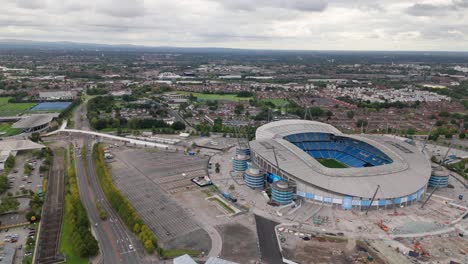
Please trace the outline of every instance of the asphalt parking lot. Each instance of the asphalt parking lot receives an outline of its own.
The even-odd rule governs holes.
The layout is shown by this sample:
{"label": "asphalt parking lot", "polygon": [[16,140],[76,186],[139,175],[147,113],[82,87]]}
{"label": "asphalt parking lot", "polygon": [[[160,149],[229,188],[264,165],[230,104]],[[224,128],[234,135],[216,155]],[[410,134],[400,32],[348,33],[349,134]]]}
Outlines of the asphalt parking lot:
{"label": "asphalt parking lot", "polygon": [[[35,160],[35,162],[32,162],[34,168],[30,175],[28,176],[24,174],[24,164],[28,162],[33,160],[31,152],[22,152],[17,155],[15,161],[15,166],[10,172],[8,176],[10,187],[4,195],[10,193],[16,196],[20,196],[23,194],[23,190],[31,190],[36,193],[40,190],[42,190],[43,177],[40,177],[39,167],[42,165],[43,160]],[[11,214],[4,215],[0,216],[0,220],[3,226],[8,225],[16,224],[25,222],[24,214],[29,208],[29,198],[18,198],[18,202],[20,203],[18,210],[19,213]]]}
{"label": "asphalt parking lot", "polygon": [[[42,164],[42,160],[37,160],[31,157],[31,153],[22,153],[17,156],[14,169],[10,173],[8,176],[11,188],[7,191],[14,194],[18,193],[19,195],[23,189],[27,190],[31,190],[35,192],[42,189],[42,182],[44,178],[40,177],[39,168]],[[34,169],[30,175],[26,175],[24,172],[24,163],[30,162],[33,166]]]}
{"label": "asphalt parking lot", "polygon": [[206,175],[206,158],[195,156],[188,156],[182,153],[171,153],[160,151],[154,151],[121,148],[112,150],[115,158],[111,165],[111,174],[118,189],[126,196],[143,220],[156,235],[159,240],[166,248],[182,248],[208,252],[211,247],[211,240],[209,236],[191,216],[169,195],[167,191],[183,189],[195,185],[189,181],[191,177]]}
{"label": "asphalt parking lot", "polygon": [[[29,256],[33,252],[29,252],[26,246],[27,239],[29,235],[34,235],[37,233],[31,233],[34,232],[27,228],[30,227],[36,229],[36,225],[32,225],[28,226],[6,229],[0,231],[0,235],[2,242],[16,248],[16,252],[15,257],[13,263],[22,263],[25,256]],[[18,241],[12,243],[11,237],[15,236],[16,234],[18,238]]]}
{"label": "asphalt parking lot", "polygon": [[249,263],[253,264],[258,263],[259,259],[259,252],[257,241],[256,233],[252,230],[238,223],[231,223],[217,226],[216,229],[220,232],[223,242],[221,257],[225,259],[239,263],[247,264]]}

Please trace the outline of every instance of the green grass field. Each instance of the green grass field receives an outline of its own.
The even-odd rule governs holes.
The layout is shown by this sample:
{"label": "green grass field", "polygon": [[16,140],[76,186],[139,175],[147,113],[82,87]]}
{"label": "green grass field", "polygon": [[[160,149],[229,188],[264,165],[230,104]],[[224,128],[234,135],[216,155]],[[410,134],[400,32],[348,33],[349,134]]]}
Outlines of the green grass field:
{"label": "green grass field", "polygon": [[199,101],[214,100],[220,100],[237,102],[240,101],[247,101],[253,99],[252,97],[239,97],[238,98],[236,94],[210,94],[198,93],[194,93],[183,91],[178,91],[177,93],[186,95],[193,94]]}
{"label": "green grass field", "polygon": [[11,124],[7,123],[0,123],[0,137],[4,137],[11,136],[18,134],[21,132],[21,129],[13,128],[12,129]]}
{"label": "green grass field", "polygon": [[318,161],[324,166],[330,168],[347,168],[348,166],[334,159],[319,159]]}
{"label": "green grass field", "polygon": [[37,104],[35,103],[10,103],[7,101],[11,98],[9,97],[0,97],[0,116],[13,116],[26,112],[31,108]]}
{"label": "green grass field", "polygon": [[8,103],[8,100],[12,97],[0,97],[0,105],[3,105]]}

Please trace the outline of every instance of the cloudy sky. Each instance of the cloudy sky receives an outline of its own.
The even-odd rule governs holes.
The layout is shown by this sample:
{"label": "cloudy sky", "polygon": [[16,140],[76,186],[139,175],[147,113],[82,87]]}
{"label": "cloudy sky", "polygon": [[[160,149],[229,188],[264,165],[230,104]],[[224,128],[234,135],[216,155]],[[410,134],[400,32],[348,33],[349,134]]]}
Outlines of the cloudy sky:
{"label": "cloudy sky", "polygon": [[262,49],[350,50],[441,50],[468,51],[468,0],[0,0],[0,39],[22,39],[52,41],[71,41],[91,43],[128,44],[155,46],[251,48]]}

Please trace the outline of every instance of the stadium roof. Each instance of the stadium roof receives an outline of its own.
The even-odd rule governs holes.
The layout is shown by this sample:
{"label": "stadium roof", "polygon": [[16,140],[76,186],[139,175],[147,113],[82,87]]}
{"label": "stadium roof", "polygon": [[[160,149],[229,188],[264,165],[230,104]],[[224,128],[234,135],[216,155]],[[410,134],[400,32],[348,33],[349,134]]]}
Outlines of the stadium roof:
{"label": "stadium roof", "polygon": [[342,134],[339,130],[332,126],[328,124],[323,123],[314,121],[310,121],[300,120],[295,119],[293,120],[283,120],[269,123],[258,128],[256,132],[256,140],[262,139],[279,138],[292,134],[303,133],[312,131],[318,133],[329,133],[337,135],[341,135]]}
{"label": "stadium roof", "polygon": [[54,118],[58,116],[58,114],[39,114],[35,115],[32,115],[24,118],[20,120],[12,125],[13,128],[32,128],[50,123],[53,119]]}
{"label": "stadium roof", "polygon": [[[332,126],[318,122],[301,120],[284,120],[270,123],[259,128],[256,133],[257,139],[249,143],[252,149],[256,154],[275,165],[277,160],[280,170],[299,180],[327,190],[342,194],[359,197],[372,197],[378,185],[382,187],[375,198],[401,197],[412,193],[422,188],[427,184],[431,171],[431,167],[429,161],[418,149],[411,145],[395,138],[386,136],[362,135],[345,135]],[[285,136],[305,132],[329,133],[351,138],[365,142],[379,149],[392,159],[392,163],[373,167],[353,168],[327,168],[301,149],[283,138]],[[274,153],[273,148],[275,149],[276,157]]]}

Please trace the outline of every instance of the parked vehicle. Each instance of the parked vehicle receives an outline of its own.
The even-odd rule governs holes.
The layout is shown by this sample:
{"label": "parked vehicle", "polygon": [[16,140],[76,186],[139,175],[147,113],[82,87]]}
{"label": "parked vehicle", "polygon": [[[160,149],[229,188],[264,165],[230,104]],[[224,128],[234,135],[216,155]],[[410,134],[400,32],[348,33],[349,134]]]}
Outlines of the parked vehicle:
{"label": "parked vehicle", "polygon": [[235,203],[236,201],[237,203],[237,198],[236,198],[232,196],[228,193],[226,192],[224,192],[222,193],[223,197],[224,197],[229,200]]}

